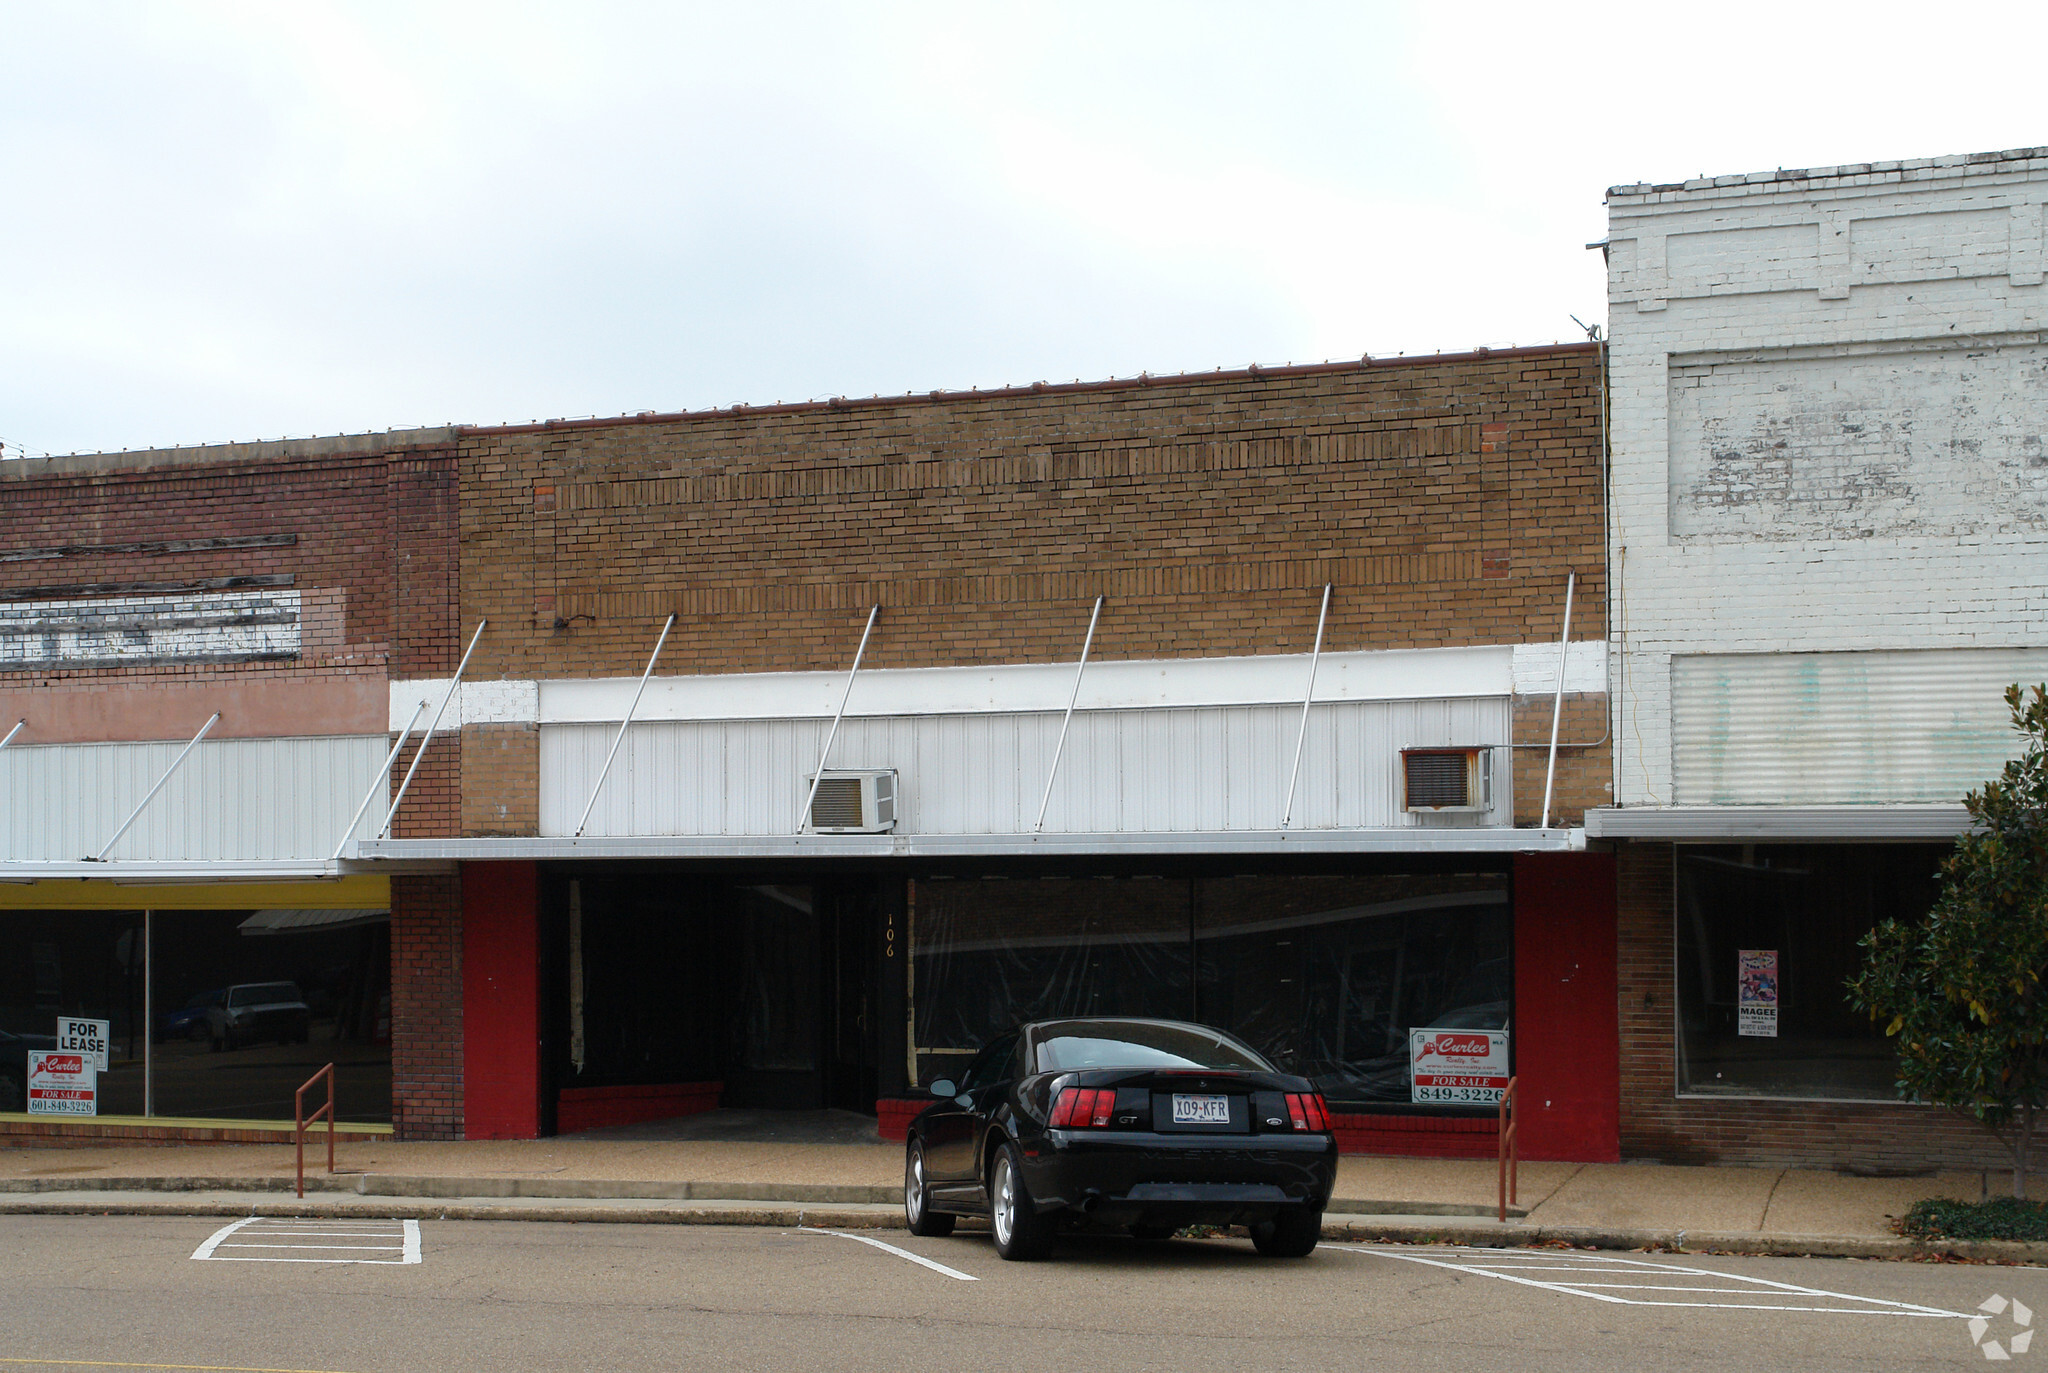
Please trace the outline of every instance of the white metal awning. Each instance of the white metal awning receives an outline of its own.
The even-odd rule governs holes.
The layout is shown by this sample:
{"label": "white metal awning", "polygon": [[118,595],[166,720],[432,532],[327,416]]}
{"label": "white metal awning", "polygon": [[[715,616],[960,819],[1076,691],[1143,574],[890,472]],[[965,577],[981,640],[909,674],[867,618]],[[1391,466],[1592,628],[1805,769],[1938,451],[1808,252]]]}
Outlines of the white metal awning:
{"label": "white metal awning", "polygon": [[927,858],[1054,856],[1062,857],[1329,854],[1504,854],[1583,850],[1586,834],[1579,829],[1435,828],[1415,826],[1385,829],[1001,834],[853,834],[637,836],[536,838],[398,839],[363,841],[356,855],[371,871],[381,860],[450,861],[614,859]]}
{"label": "white metal awning", "polygon": [[1587,811],[1585,836],[1598,840],[1631,839],[1656,840],[1850,840],[1951,841],[1971,827],[1967,812],[1961,805],[1862,806],[1702,806],[1602,808]]}
{"label": "white metal awning", "polygon": [[210,861],[74,861],[0,860],[0,882],[28,882],[71,879],[154,884],[232,882],[301,881],[341,877],[343,869],[336,861],[300,859],[294,860]]}

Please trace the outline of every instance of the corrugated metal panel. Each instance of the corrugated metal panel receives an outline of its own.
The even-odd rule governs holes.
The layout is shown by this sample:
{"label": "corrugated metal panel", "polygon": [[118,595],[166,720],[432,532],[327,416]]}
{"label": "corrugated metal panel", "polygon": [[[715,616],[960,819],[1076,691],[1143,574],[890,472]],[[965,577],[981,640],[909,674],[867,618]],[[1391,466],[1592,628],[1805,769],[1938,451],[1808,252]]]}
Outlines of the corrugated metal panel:
{"label": "corrugated metal panel", "polygon": [[2048,648],[1678,656],[1672,660],[1674,788],[1680,805],[1827,804],[1954,801],[1997,771],[2019,750],[2001,694],[2009,683],[2048,680]]}
{"label": "corrugated metal panel", "polygon": [[[1069,833],[1261,830],[1280,822],[1300,708],[1265,706],[1083,712],[1076,714],[1046,818],[1046,830]],[[829,721],[800,719],[635,723],[584,831],[590,836],[787,834],[793,830]],[[889,768],[900,773],[899,831],[922,834],[1015,834],[1031,829],[1061,727],[1058,713],[854,718],[843,722],[829,764],[834,769]],[[1505,698],[1317,704],[1311,715],[1295,812],[1297,828],[1363,828],[1423,823],[1399,810],[1398,756],[1404,745],[1496,744],[1506,739],[1510,716]],[[568,723],[540,729],[541,834],[572,834],[616,726]],[[1496,810],[1482,823],[1504,823],[1509,807],[1506,758],[1496,769]]]}
{"label": "corrugated metal panel", "polygon": [[[203,741],[117,844],[110,859],[176,861],[262,860],[329,857],[355,807],[383,764],[388,742],[376,735]],[[0,753],[0,858],[70,862],[95,855],[184,747],[180,742],[10,747]],[[374,803],[355,832],[359,838],[373,834],[382,817]]]}

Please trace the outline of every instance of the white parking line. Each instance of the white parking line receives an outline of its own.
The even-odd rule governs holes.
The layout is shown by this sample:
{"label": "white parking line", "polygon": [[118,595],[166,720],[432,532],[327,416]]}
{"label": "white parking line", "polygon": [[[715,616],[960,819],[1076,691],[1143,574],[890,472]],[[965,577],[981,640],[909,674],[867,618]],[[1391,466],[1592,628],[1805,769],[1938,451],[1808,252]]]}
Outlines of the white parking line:
{"label": "white parking line", "polygon": [[[1397,1247],[1325,1245],[1345,1252],[1396,1259],[1614,1304],[1715,1309],[1968,1319],[1969,1313],[1838,1292],[1660,1261],[1630,1259],[1605,1254],[1579,1259],[1551,1250],[1524,1254],[1490,1249],[1451,1247],[1432,1251],[1452,1258],[1429,1257]],[[1621,1291],[1652,1291],[1676,1295],[1754,1297],[1754,1301],[1662,1300],[1616,1294]],[[1546,1279],[1521,1275],[1536,1272],[1582,1274],[1586,1277]],[[1690,1286],[1679,1279],[1705,1279],[1742,1286]],[[1782,1305],[1788,1296],[1831,1303],[1827,1305]],[[1626,1282],[1596,1280],[1609,1273],[1643,1280]]]}
{"label": "white parking line", "polygon": [[858,1242],[883,1250],[951,1278],[966,1281],[979,1281],[976,1277],[959,1271],[898,1247],[870,1237],[849,1232],[834,1231],[810,1227],[798,1227],[804,1233],[831,1236]]}
{"label": "white parking line", "polygon": [[[248,1217],[213,1232],[191,1255],[192,1260],[292,1263],[358,1264],[418,1264],[422,1262],[419,1223],[415,1220],[343,1222]],[[246,1251],[296,1250],[300,1256]],[[357,1241],[349,1243],[333,1243],[337,1240]]]}

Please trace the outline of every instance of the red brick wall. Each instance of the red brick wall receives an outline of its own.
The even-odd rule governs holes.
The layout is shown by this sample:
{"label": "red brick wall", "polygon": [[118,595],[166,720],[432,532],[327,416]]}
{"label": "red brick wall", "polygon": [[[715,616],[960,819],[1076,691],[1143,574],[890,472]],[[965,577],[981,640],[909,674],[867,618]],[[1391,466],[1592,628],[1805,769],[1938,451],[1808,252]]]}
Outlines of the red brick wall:
{"label": "red brick wall", "polygon": [[451,1139],[461,1137],[463,1104],[463,989],[461,884],[458,876],[396,876],[392,878],[392,1120],[398,1139]]}
{"label": "red brick wall", "polygon": [[[299,444],[0,463],[0,505],[8,514],[0,539],[0,591],[19,599],[78,599],[153,592],[78,591],[75,587],[130,583],[171,584],[253,576],[284,577],[302,599],[302,649],[296,660],[216,664],[144,663],[111,668],[0,671],[0,697],[41,701],[19,743],[50,743],[74,739],[173,737],[205,720],[207,702],[224,712],[214,737],[382,730],[382,683],[388,673],[452,668],[457,488],[453,449],[430,453],[310,441]],[[109,553],[103,546],[243,538],[290,535],[295,541],[281,546]],[[97,705],[59,710],[53,695],[91,694]],[[364,679],[348,692],[333,690],[338,679]],[[45,556],[5,559],[32,549]],[[190,698],[187,710],[165,705]]]}
{"label": "red brick wall", "polygon": [[1619,940],[1619,1013],[1622,1051],[1621,1138],[1623,1156],[1675,1162],[1818,1166],[1909,1172],[1939,1167],[2010,1168],[2009,1156],[1993,1137],[1972,1121],[1943,1110],[1889,1103],[1857,1104],[1798,1101],[1681,1099],[1676,1096],[1673,850],[1669,844],[1630,843],[1618,851]]}

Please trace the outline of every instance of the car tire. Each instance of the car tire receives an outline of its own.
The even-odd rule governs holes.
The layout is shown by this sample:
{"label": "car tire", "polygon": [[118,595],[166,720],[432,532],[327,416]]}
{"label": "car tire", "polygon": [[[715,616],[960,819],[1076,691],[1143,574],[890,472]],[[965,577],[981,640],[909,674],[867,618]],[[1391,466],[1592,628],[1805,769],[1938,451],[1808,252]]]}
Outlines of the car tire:
{"label": "car tire", "polygon": [[210,1036],[208,1029],[202,1021],[189,1026],[184,1037],[195,1044],[207,1041]]}
{"label": "car tire", "polygon": [[989,1174],[992,1228],[998,1253],[1004,1260],[1027,1261],[1044,1257],[1051,1250],[1053,1226],[1051,1218],[1037,1213],[1023,1179],[1018,1153],[1014,1144],[1005,1141],[997,1152]]}
{"label": "car tire", "polygon": [[930,1206],[922,1140],[912,1139],[906,1153],[904,1196],[907,1227],[911,1234],[926,1237],[946,1237],[953,1233],[957,1219],[953,1214],[934,1212]]}
{"label": "car tire", "polygon": [[1258,1253],[1269,1257],[1296,1258],[1308,1256],[1316,1247],[1320,1239],[1323,1216],[1321,1209],[1304,1208],[1280,1213],[1271,1220],[1250,1227],[1251,1238]]}
{"label": "car tire", "polygon": [[224,1053],[228,1047],[227,1039],[221,1035],[212,1035],[210,1039],[210,1053]]}
{"label": "car tire", "polygon": [[1170,1223],[1148,1223],[1140,1222],[1128,1227],[1130,1235],[1136,1240],[1148,1242],[1156,1242],[1171,1239],[1180,1228]]}

